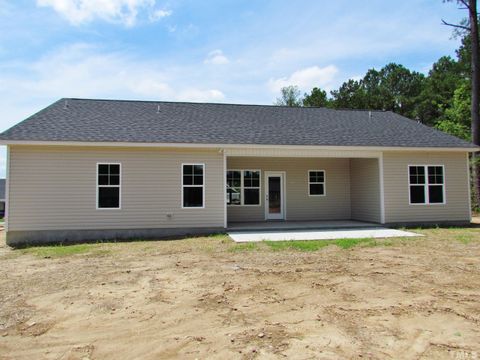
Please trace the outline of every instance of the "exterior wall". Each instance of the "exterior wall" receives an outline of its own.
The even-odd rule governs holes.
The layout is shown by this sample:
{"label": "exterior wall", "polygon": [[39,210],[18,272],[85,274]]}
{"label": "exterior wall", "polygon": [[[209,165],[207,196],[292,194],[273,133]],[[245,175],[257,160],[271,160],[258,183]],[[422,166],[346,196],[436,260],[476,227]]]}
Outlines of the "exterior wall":
{"label": "exterior wall", "polygon": [[[227,157],[227,169],[262,170],[261,171],[261,206],[227,206],[228,221],[234,222],[245,221],[265,221],[265,215],[265,171],[286,171],[285,187],[286,195],[286,220],[319,220],[350,219],[350,168],[349,159],[327,158],[275,158],[253,157]],[[326,184],[326,196],[309,197],[308,192],[308,170],[325,170]]]}
{"label": "exterior wall", "polygon": [[[223,155],[216,150],[183,150],[148,148],[74,147],[47,146],[10,146],[8,231],[57,230],[142,229],[178,228],[224,228],[224,185]],[[121,209],[96,209],[96,170],[97,162],[121,162]],[[191,162],[205,163],[205,209],[181,209],[181,166],[183,162]]]}
{"label": "exterior wall", "polygon": [[381,222],[380,197],[379,159],[350,159],[351,193],[351,218],[357,220],[375,222]]}
{"label": "exterior wall", "polygon": [[[469,176],[466,153],[446,152],[425,153],[415,152],[384,152],[384,186],[385,208],[385,223],[457,223],[470,221]],[[445,165],[445,185],[446,203],[431,205],[409,205],[408,165]]]}

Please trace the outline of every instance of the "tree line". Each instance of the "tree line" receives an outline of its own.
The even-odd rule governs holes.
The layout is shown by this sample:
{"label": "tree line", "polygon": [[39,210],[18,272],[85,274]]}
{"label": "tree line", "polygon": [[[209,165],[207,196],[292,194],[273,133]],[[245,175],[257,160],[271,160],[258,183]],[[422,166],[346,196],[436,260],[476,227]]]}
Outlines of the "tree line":
{"label": "tree line", "polygon": [[444,56],[437,60],[426,75],[409,69],[400,64],[390,63],[379,69],[369,69],[361,80],[350,79],[346,81],[337,89],[328,92],[316,86],[309,92],[302,95],[297,86],[288,86],[281,89],[281,96],[277,99],[276,104],[287,106],[322,107],[337,109],[360,109],[392,111],[467,140],[471,140],[471,116],[470,112],[471,100],[470,37],[465,35],[461,37],[461,45],[456,51],[456,57]]}

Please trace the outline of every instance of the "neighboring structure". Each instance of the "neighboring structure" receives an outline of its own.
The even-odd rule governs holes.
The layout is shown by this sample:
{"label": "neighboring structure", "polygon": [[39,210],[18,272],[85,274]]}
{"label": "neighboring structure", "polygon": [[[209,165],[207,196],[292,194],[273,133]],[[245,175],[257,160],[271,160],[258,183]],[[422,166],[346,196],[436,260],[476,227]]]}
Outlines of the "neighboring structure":
{"label": "neighboring structure", "polygon": [[5,214],[5,183],[6,185],[5,179],[0,179],[0,218],[3,218]]}
{"label": "neighboring structure", "polygon": [[37,242],[95,240],[114,238],[147,238],[224,230],[229,222],[280,220],[318,220],[351,219],[387,224],[465,224],[470,222],[470,205],[468,153],[479,149],[474,145],[391,112],[279,107],[274,106],[70,99],[62,99],[0,135],[0,144],[8,145],[7,186],[7,243],[14,245]]}

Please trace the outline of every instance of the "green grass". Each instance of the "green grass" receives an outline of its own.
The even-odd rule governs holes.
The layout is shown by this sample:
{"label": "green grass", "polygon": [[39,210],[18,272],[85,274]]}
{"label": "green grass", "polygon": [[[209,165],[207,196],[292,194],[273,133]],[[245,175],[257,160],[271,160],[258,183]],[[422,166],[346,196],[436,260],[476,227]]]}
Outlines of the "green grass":
{"label": "green grass", "polygon": [[257,250],[258,248],[258,243],[254,242],[250,242],[252,243],[236,243],[231,246],[228,250],[232,252],[242,251],[246,251]]}
{"label": "green grass", "polygon": [[354,247],[399,246],[429,246],[431,241],[459,242],[469,246],[480,243],[480,231],[476,228],[433,228],[429,229],[409,229],[426,236],[420,237],[415,237],[380,239],[367,238],[324,240],[276,241],[268,241],[245,243],[235,243],[226,234],[222,233],[169,241],[159,240],[120,242],[82,244],[32,247],[19,250],[14,254],[18,255],[29,254],[43,258],[54,258],[79,255],[88,255],[95,256],[142,252],[145,256],[157,254],[165,254],[187,252],[219,253],[224,252],[239,253],[256,251],[260,252],[269,251],[292,251],[313,252],[329,246],[336,246],[342,249],[349,249]]}
{"label": "green grass", "polygon": [[376,246],[384,243],[371,238],[366,238],[350,239],[344,238],[346,239],[326,240],[310,240],[288,241],[265,241],[265,244],[275,251],[286,250],[312,251],[316,251],[324,247],[331,245],[335,245],[343,249],[348,249],[359,245],[372,246]]}
{"label": "green grass", "polygon": [[100,255],[109,253],[109,251],[101,246],[103,244],[79,244],[75,245],[66,245],[44,246],[27,248],[20,251],[25,254],[31,254],[39,257],[50,258],[68,256],[80,254],[84,254],[88,253],[96,255]]}

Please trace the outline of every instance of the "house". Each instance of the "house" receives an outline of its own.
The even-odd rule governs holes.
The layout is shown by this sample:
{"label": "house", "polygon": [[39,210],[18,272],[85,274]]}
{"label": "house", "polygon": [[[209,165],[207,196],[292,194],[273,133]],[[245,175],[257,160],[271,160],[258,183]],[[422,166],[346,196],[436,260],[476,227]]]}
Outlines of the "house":
{"label": "house", "polygon": [[5,214],[5,179],[0,179],[0,217],[3,218]]}
{"label": "house", "polygon": [[391,112],[279,107],[275,106],[139,101],[96,100],[68,98],[59,100],[0,135],[0,144],[7,145],[7,243],[13,245],[40,242],[133,238],[152,238],[223,230],[232,222],[289,221],[351,219],[389,225],[434,224],[468,224],[470,220],[469,153],[479,150],[476,146]]}

